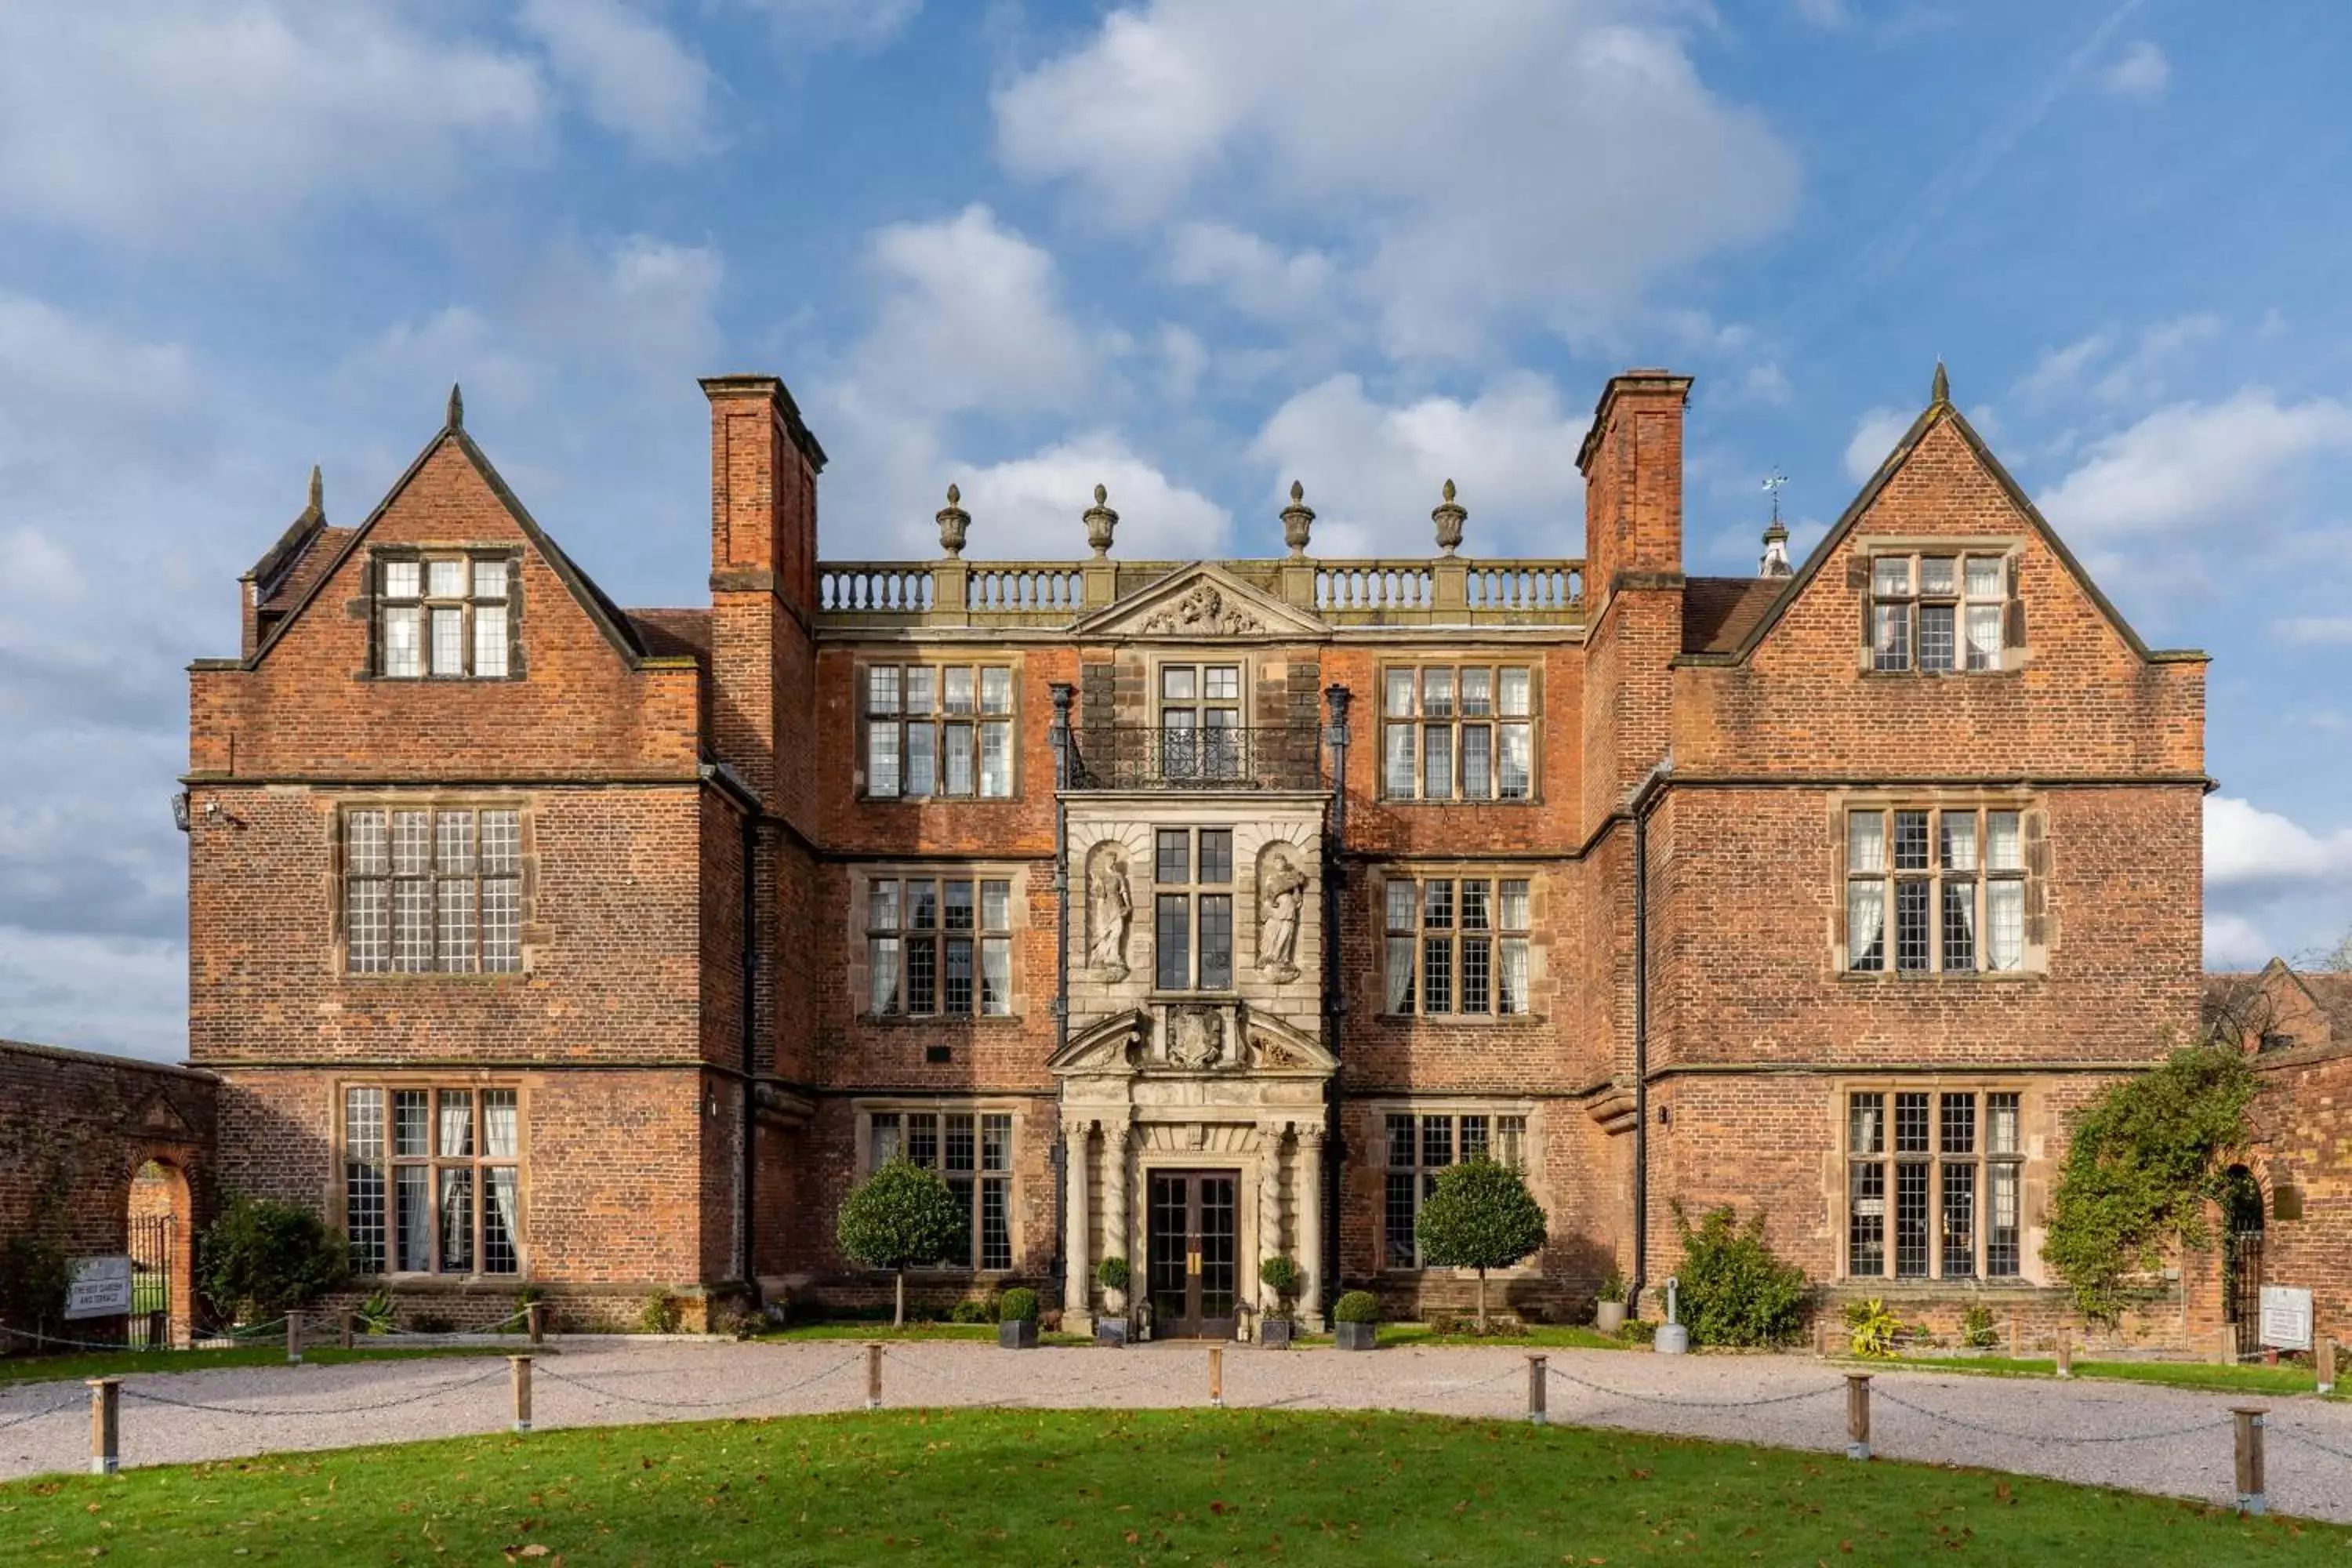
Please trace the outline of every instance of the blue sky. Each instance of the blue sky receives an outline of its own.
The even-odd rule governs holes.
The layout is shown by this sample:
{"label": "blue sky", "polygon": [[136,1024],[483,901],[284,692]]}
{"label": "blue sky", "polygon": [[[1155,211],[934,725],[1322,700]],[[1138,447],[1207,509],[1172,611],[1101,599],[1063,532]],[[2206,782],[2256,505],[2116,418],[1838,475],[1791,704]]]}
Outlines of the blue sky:
{"label": "blue sky", "polygon": [[470,427],[537,515],[624,604],[699,603],[707,567],[707,424],[695,374],[754,369],[783,374],[835,459],[822,485],[824,550],[832,558],[935,553],[931,515],[949,479],[963,486],[976,557],[1074,555],[1091,485],[1109,485],[1126,554],[1272,553],[1287,482],[1305,481],[1321,553],[1424,552],[1439,481],[1457,479],[1476,554],[1580,552],[1575,448],[1605,375],[1635,363],[1690,372],[1690,569],[1751,571],[1772,468],[1804,546],[1838,513],[1921,403],[1940,353],[1958,401],[2151,643],[2210,649],[2208,951],[2221,963],[2330,945],[2352,922],[2352,122],[2334,109],[2352,68],[2352,12],[2320,4],[2250,7],[2000,0],[1457,0],[1450,5],[1151,0],[1131,8],[900,0],[13,0],[0,10],[0,1035],[173,1057],[184,1044],[184,853],[167,808],[184,756],[184,661],[236,648],[236,580],[299,508],[309,465],[323,463],[330,519],[356,522],[437,425],[447,384],[465,382]]}

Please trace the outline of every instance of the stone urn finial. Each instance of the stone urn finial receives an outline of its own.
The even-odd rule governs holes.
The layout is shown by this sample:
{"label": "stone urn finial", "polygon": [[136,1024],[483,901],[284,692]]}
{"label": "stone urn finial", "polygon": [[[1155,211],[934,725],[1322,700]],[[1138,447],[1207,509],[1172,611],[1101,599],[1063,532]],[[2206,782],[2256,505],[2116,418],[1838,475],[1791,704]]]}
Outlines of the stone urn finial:
{"label": "stone urn finial", "polygon": [[1088,542],[1097,559],[1106,558],[1111,546],[1118,514],[1107,505],[1108,498],[1107,487],[1099,483],[1094,489],[1094,505],[1083,514]]}
{"label": "stone urn finial", "polygon": [[960,559],[965,543],[971,521],[970,514],[960,507],[960,490],[956,484],[950,482],[946,492],[947,505],[935,514],[943,554],[950,559]]}
{"label": "stone urn finial", "polygon": [[1444,556],[1452,557],[1462,542],[1467,512],[1455,502],[1456,489],[1454,481],[1449,479],[1443,485],[1441,504],[1432,511],[1436,539]]}
{"label": "stone urn finial", "polygon": [[1290,488],[1290,505],[1281,511],[1285,540],[1293,559],[1304,559],[1309,541],[1311,527],[1316,516],[1314,510],[1304,504],[1302,484],[1295,479]]}

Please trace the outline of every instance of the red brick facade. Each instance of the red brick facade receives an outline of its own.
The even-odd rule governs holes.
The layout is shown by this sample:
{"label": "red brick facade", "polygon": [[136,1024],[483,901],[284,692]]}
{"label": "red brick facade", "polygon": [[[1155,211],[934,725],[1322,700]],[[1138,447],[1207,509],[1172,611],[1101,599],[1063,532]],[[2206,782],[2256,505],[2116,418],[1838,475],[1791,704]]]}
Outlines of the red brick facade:
{"label": "red brick facade", "polygon": [[[414,1179],[433,1184],[432,1268],[392,1270],[393,1285],[491,1318],[524,1282],[607,1313],[652,1290],[878,1295],[832,1245],[834,1208],[900,1123],[996,1139],[967,1168],[1007,1266],[981,1272],[1065,1293],[1064,1260],[1144,1244],[1103,1190],[1114,1179],[1139,1227],[1144,1172],[1229,1148],[1265,1177],[1259,1249],[1310,1252],[1311,1304],[1363,1283],[1406,1308],[1463,1300],[1467,1281],[1392,1265],[1391,1117],[1453,1115],[1514,1131],[1553,1238],[1505,1288],[1528,1311],[1577,1310],[1612,1266],[1656,1289],[1675,1265],[1674,1204],[1764,1209],[1774,1242],[1823,1284],[1885,1290],[1937,1311],[1982,1296],[2047,1312],[2033,1237],[2070,1109],[2197,1022],[2203,662],[2141,646],[1940,393],[1818,551],[1791,575],[1737,581],[1683,574],[1682,378],[1644,371],[1612,382],[1586,444],[1588,559],[1550,563],[1136,562],[840,563],[816,558],[818,447],[779,382],[739,376],[705,383],[712,411],[711,607],[624,613],[561,555],[454,419],[359,528],[308,512],[247,580],[248,647],[191,675],[192,1059],[221,1075],[224,1179],[348,1213],[404,1159],[352,1130],[373,1094],[475,1094],[464,1174],[417,1142]],[[1848,1282],[1848,1119],[1853,1092],[1958,1097],[2014,1135],[2021,1259],[2014,1277]],[[1296,939],[1280,935],[1259,861],[1233,872],[1233,1047],[1203,1067],[1165,1058],[1188,998],[1159,988],[1154,866],[1128,858],[1134,925],[1100,942],[1091,860],[1056,858],[1082,805],[1088,843],[1149,845],[1152,824],[1234,822],[1242,842],[1297,845],[1316,901]],[[2020,836],[2014,970],[1852,973],[1847,813],[1932,811]],[[520,931],[505,973],[352,972],[370,951],[354,812],[425,824],[429,811],[517,814]],[[1524,799],[1397,799],[1383,708],[1392,674],[1438,667],[1527,683],[1529,777]],[[1525,984],[1492,973],[1484,1013],[1391,1009],[1391,883],[1476,885],[1483,912],[1525,884]],[[876,1010],[887,889],[940,881],[977,888],[1007,953],[1002,1010],[955,1018]],[[889,798],[867,735],[877,665],[1006,672],[971,712],[921,725],[946,750],[975,721],[1009,726],[1001,769],[958,796]],[[1986,669],[1889,673],[1870,668],[1874,559],[1895,553],[1999,567]],[[404,592],[386,562],[512,560],[506,674],[402,677],[385,619]],[[1161,746],[1171,666],[1233,679],[1234,722],[1306,775],[1203,792],[1199,776],[1108,779],[1120,735]],[[1072,1079],[1117,1008],[1139,1001],[1130,1061],[1171,1086],[1152,1127],[1072,1109]],[[1320,1105],[1257,1106],[1247,1068],[1327,1058]],[[1505,964],[1500,924],[1449,948],[1446,963]],[[1496,792],[1502,740],[1446,764]],[[1407,759],[1465,711],[1429,698]],[[438,1257],[456,1215],[471,1203],[471,1258]],[[1071,711],[1067,787],[1057,791],[1056,696]],[[925,1278],[940,1298],[973,1289],[963,1269]],[[512,1270],[483,1267],[509,1230]],[[437,936],[404,967],[438,969]]]}

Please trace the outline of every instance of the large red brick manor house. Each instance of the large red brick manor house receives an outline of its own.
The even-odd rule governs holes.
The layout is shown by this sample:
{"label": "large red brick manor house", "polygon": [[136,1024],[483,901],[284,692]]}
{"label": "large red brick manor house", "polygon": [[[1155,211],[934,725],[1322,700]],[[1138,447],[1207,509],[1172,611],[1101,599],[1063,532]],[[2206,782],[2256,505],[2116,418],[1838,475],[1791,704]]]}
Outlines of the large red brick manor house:
{"label": "large red brick manor house", "polygon": [[1360,1285],[1401,1312],[1461,1301],[1468,1284],[1415,1258],[1415,1210],[1445,1164],[1481,1153],[1521,1163],[1550,1221],[1550,1242],[1504,1283],[1517,1308],[1578,1311],[1613,1267],[1653,1291],[1675,1267],[1675,1205],[1763,1211],[1775,1245],[1828,1288],[1892,1296],[1911,1319],[1979,1300],[2028,1314],[2056,1308],[2038,1243],[2069,1110],[2198,1025],[2204,656],[2145,647],[1950,402],[1939,368],[1932,399],[1818,547],[1793,566],[1776,528],[1753,578],[1685,572],[1684,376],[1636,370],[1608,384],[1576,461],[1588,484],[1582,558],[1484,560],[1449,483],[1425,557],[1318,558],[1303,498],[1282,512],[1287,556],[1205,563],[1120,558],[1113,496],[1073,497],[1068,561],[966,561],[967,516],[950,489],[932,562],[820,561],[817,438],[773,377],[712,378],[709,605],[624,610],[563,553],[466,430],[459,405],[365,521],[334,526],[314,501],[242,580],[243,647],[193,665],[188,777],[193,1066],[217,1073],[221,1182],[316,1205],[348,1231],[361,1272],[453,1317],[502,1317],[525,1282],[578,1311],[632,1315],[645,1294],[868,1300],[885,1286],[836,1254],[834,1210],[865,1172],[896,1152],[938,1170],[971,1208],[966,1245],[921,1279],[934,1300],[1022,1280],[1079,1320],[1101,1309],[1092,1266],[1125,1256],[1161,1335],[1250,1333],[1265,1256],[1300,1261],[1308,1316]]}

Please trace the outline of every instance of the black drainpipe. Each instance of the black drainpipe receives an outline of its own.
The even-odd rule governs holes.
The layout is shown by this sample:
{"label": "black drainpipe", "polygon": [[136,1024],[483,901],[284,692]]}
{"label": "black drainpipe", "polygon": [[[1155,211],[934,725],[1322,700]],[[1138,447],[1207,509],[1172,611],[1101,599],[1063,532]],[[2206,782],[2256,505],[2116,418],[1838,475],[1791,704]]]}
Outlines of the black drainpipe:
{"label": "black drainpipe", "polygon": [[1633,1187],[1633,1271],[1628,1292],[1629,1314],[1638,1316],[1639,1302],[1646,1283],[1648,1204],[1648,1048],[1647,816],[1672,771],[1671,753],[1643,780],[1628,805],[1633,829],[1634,1062],[1635,1131]]}
{"label": "black drainpipe", "polygon": [[756,1205],[757,1134],[755,979],[758,948],[756,879],[758,814],[746,808],[742,814],[741,1063],[742,1074],[742,1152],[740,1223],[740,1256],[748,1305],[756,1313],[761,1306],[761,1290],[756,1270],[755,1211]]}
{"label": "black drainpipe", "polygon": [[[1325,733],[1333,755],[1331,824],[1324,852],[1323,999],[1326,1048],[1338,1056],[1345,1004],[1342,990],[1339,932],[1346,874],[1342,858],[1347,818],[1346,764],[1350,734],[1347,719],[1352,694],[1346,685],[1334,683],[1325,689],[1329,717]],[[1323,1228],[1324,1256],[1310,1262],[1323,1282],[1322,1301],[1327,1317],[1338,1295],[1329,1286],[1337,1282],[1337,1260],[1341,1254],[1339,1221],[1346,1209],[1330,1173],[1344,1163],[1344,1131],[1341,1124],[1339,1074],[1335,1071],[1325,1085],[1327,1124],[1321,1186],[1325,1213]]]}
{"label": "black drainpipe", "polygon": [[[1057,1057],[1068,1045],[1068,1016],[1070,888],[1068,876],[1066,793],[1070,775],[1070,710],[1076,689],[1068,682],[1050,685],[1054,716],[1051,737],[1055,756],[1055,883],[1057,903],[1056,988],[1054,1007]],[[1056,1238],[1054,1275],[1056,1280],[1067,1281],[1067,1183],[1066,1140],[1060,1135],[1058,1118],[1050,1158],[1055,1172]],[[1066,1312],[1085,1304],[1064,1303]]]}

